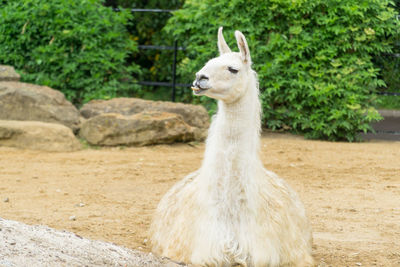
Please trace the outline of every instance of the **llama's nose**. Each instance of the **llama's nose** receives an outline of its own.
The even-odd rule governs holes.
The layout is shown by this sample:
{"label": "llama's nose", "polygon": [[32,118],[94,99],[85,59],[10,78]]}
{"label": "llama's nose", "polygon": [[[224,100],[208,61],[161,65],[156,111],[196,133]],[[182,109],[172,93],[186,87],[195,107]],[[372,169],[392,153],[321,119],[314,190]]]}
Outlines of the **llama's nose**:
{"label": "llama's nose", "polygon": [[207,75],[198,73],[196,75],[196,80],[199,81],[204,80],[208,80],[209,78]]}
{"label": "llama's nose", "polygon": [[194,86],[198,88],[204,89],[206,88],[206,84],[209,79],[207,75],[203,74],[196,73],[196,79],[193,83]]}

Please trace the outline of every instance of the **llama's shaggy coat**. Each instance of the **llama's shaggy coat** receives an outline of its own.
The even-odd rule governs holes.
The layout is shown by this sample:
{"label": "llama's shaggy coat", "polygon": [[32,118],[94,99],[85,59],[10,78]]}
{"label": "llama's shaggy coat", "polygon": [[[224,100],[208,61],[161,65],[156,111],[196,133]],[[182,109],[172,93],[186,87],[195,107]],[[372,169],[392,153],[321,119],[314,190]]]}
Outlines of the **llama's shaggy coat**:
{"label": "llama's shaggy coat", "polygon": [[185,262],[205,266],[231,266],[237,264],[244,266],[311,266],[313,261],[311,254],[311,229],[303,206],[296,193],[281,179],[275,174],[265,169],[259,157],[260,122],[261,110],[257,77],[251,66],[250,53],[244,35],[235,31],[240,53],[232,52],[224,40],[221,27],[218,34],[218,45],[220,56],[211,60],[197,73],[193,88],[195,94],[208,96],[218,100],[218,111],[212,122],[206,144],[205,156],[200,169],[190,174],[168,191],[158,205],[150,230],[152,248],[155,253]]}

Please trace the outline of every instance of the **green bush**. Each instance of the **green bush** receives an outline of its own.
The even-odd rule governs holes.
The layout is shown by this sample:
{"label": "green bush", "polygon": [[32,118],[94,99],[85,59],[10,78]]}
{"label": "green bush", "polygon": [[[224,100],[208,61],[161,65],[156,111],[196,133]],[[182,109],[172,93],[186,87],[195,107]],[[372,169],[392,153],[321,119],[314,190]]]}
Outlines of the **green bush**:
{"label": "green bush", "polygon": [[377,87],[385,85],[378,77],[379,71],[372,62],[372,57],[377,54],[391,51],[392,41],[390,37],[397,33],[398,22],[394,19],[395,13],[388,0],[257,0],[251,1],[241,0],[203,1],[187,0],[182,10],[175,12],[165,28],[166,32],[183,41],[189,52],[180,62],[180,75],[191,82],[195,72],[209,59],[217,55],[216,36],[218,26],[224,26],[226,38],[231,47],[235,47],[233,32],[237,28],[246,35],[251,51],[255,69],[259,75],[264,123],[272,129],[290,129],[295,132],[303,133],[310,138],[354,141],[359,132],[371,130],[370,123],[381,118],[374,107],[376,98],[374,93]]}
{"label": "green bush", "polygon": [[139,70],[136,64],[125,65],[126,60],[138,49],[136,43],[130,39],[126,27],[131,15],[129,11],[123,12],[114,12],[109,8],[103,6],[99,0],[51,0],[47,1],[35,0],[11,0],[0,5],[0,63],[12,65],[21,73],[23,81],[49,86],[62,91],[71,100],[78,105],[95,98],[109,98],[121,95],[128,95],[134,90],[133,77],[138,74]]}

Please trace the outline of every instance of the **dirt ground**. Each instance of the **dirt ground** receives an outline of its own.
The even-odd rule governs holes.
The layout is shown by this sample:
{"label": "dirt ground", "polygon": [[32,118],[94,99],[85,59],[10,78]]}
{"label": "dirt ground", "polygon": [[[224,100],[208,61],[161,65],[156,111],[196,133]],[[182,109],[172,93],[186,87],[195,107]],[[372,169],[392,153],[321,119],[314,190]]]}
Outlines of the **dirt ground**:
{"label": "dirt ground", "polygon": [[[149,251],[146,241],[151,215],[161,197],[173,184],[200,166],[205,144],[178,144],[133,148],[120,147],[116,148],[88,149],[67,153],[54,153],[22,150],[0,147],[0,217],[30,224],[44,224],[57,229],[65,229],[89,238],[108,241],[134,249]],[[336,143],[304,140],[300,137],[278,134],[263,135],[261,154],[265,166],[285,179],[298,192],[306,207],[313,226],[314,244],[313,253],[318,266],[400,266],[400,142]]]}

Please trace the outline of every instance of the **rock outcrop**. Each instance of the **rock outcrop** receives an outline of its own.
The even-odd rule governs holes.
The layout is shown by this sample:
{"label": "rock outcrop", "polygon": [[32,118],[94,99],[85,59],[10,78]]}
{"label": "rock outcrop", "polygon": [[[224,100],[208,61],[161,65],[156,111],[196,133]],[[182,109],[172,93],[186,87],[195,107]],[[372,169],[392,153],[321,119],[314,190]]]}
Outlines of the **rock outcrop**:
{"label": "rock outcrop", "polygon": [[106,113],[92,117],[84,122],[79,134],[91,144],[96,145],[104,145],[108,146],[123,145],[136,145],[140,146],[145,145],[160,144],[190,141],[194,140],[194,128],[185,123],[180,115],[170,113],[169,112],[143,112],[136,114],[127,116],[116,113]]}
{"label": "rock outcrop", "polygon": [[5,267],[28,266],[36,267],[43,266],[114,266],[147,267],[172,267],[185,266],[168,260],[155,257],[154,255],[132,250],[109,243],[105,242],[86,239],[69,232],[56,230],[45,226],[32,226],[21,223],[0,218],[0,266]]}
{"label": "rock outcrop", "polygon": [[57,124],[34,121],[24,121],[0,120],[0,146],[5,146],[36,150],[51,151],[72,151],[79,150],[81,147],[80,143],[73,133],[71,129],[61,124]]}
{"label": "rock outcrop", "polygon": [[78,131],[80,123],[80,113],[65,97],[61,92],[52,89],[46,86],[40,86],[31,84],[16,82],[0,82],[0,120],[38,121],[62,124],[72,129],[74,132]]}

